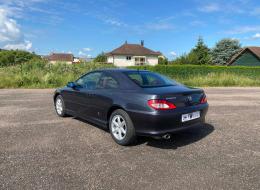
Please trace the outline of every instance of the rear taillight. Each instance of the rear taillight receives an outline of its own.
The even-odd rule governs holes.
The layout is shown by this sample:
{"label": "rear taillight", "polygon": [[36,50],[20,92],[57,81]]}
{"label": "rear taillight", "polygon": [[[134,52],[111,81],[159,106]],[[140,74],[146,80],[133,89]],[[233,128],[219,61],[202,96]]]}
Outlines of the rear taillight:
{"label": "rear taillight", "polygon": [[174,109],[177,107],[172,103],[165,100],[155,99],[153,100],[148,100],[148,105],[152,108],[156,110],[167,110]]}
{"label": "rear taillight", "polygon": [[207,103],[207,99],[206,95],[204,95],[200,102],[202,104]]}

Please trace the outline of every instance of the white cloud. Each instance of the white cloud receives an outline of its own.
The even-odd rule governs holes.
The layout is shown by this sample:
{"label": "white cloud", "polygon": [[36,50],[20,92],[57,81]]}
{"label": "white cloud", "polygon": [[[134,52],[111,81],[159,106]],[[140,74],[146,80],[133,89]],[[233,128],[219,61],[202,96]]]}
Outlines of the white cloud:
{"label": "white cloud", "polygon": [[92,51],[92,49],[88,47],[87,47],[85,48],[84,48],[78,52],[79,57],[80,56],[87,57],[91,57],[91,55],[87,54],[88,52]]}
{"label": "white cloud", "polygon": [[253,36],[244,38],[246,40],[256,40],[260,39],[260,33],[255,33]]}
{"label": "white cloud", "polygon": [[9,9],[8,8],[4,9],[5,8],[0,7],[0,47],[2,47],[5,49],[15,49],[30,50],[32,47],[32,43],[29,41],[24,39],[24,37],[21,31],[19,26],[15,20],[11,18],[10,17],[11,14]]}
{"label": "white cloud", "polygon": [[80,56],[82,57],[86,57],[89,58],[93,56],[91,54],[87,54],[87,53],[81,50],[78,52],[79,57]]}
{"label": "white cloud", "polygon": [[171,50],[170,55],[174,57],[177,56],[177,53],[173,51],[172,52]]}
{"label": "white cloud", "polygon": [[8,44],[4,46],[4,49],[10,49],[8,50],[13,49],[27,50],[27,51],[31,50],[32,46],[32,43],[30,41],[26,41],[24,42],[13,44]]}
{"label": "white cloud", "polygon": [[211,4],[204,5],[200,7],[199,6],[199,11],[204,12],[210,13],[211,12],[216,12],[220,10],[220,6],[219,5],[215,3],[211,3]]}
{"label": "white cloud", "polygon": [[21,33],[19,27],[16,22],[16,21],[8,17],[8,11],[4,9],[0,8],[0,42],[8,42],[18,40],[20,37],[21,39]]}
{"label": "white cloud", "polygon": [[79,51],[78,54],[80,56],[86,56],[86,53],[82,52],[84,51]]}
{"label": "white cloud", "polygon": [[107,18],[109,19],[104,19],[104,22],[108,24],[113,25],[118,27],[125,26],[125,24],[124,23],[113,18]]}
{"label": "white cloud", "polygon": [[258,26],[243,26],[237,27],[227,31],[225,31],[225,33],[230,34],[243,34],[251,32],[259,32],[260,30],[260,25],[256,25]]}
{"label": "white cloud", "polygon": [[251,37],[254,39],[259,39],[260,37],[260,33],[257,33]]}
{"label": "white cloud", "polygon": [[174,28],[172,24],[168,23],[163,23],[159,22],[157,23],[151,23],[146,25],[146,28],[152,30],[167,30],[172,29]]}
{"label": "white cloud", "polygon": [[201,12],[208,13],[221,12],[224,14],[248,14],[249,10],[248,9],[249,6],[247,5],[248,1],[246,0],[231,0],[227,1],[219,1],[211,3],[206,4],[204,3],[200,3],[200,7],[198,7],[198,10]]}
{"label": "white cloud", "polygon": [[92,51],[92,49],[90,48],[83,48],[83,50],[87,52]]}

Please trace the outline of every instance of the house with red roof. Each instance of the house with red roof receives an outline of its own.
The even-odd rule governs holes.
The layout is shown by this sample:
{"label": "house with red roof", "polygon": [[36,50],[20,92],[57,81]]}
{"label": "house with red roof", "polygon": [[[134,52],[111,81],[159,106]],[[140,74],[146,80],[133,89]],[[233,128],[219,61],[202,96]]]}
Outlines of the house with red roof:
{"label": "house with red roof", "polygon": [[50,55],[46,57],[49,62],[54,64],[58,62],[62,62],[70,64],[74,63],[74,58],[73,54],[67,53],[51,53]]}
{"label": "house with red roof", "polygon": [[131,66],[148,65],[152,65],[153,66],[158,64],[158,58],[163,55],[158,51],[154,51],[145,47],[144,46],[144,41],[141,41],[141,44],[128,44],[126,41],[124,44],[110,52],[106,54],[107,58],[107,62],[115,65],[116,66],[122,67]]}

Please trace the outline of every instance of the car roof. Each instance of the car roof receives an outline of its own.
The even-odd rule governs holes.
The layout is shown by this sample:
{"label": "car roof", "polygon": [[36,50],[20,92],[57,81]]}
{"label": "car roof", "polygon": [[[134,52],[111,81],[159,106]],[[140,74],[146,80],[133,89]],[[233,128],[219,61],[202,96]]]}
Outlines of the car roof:
{"label": "car roof", "polygon": [[114,72],[122,72],[120,73],[125,72],[137,71],[140,72],[150,72],[148,70],[144,70],[134,69],[120,68],[107,68],[103,69],[99,69],[95,71],[99,71]]}

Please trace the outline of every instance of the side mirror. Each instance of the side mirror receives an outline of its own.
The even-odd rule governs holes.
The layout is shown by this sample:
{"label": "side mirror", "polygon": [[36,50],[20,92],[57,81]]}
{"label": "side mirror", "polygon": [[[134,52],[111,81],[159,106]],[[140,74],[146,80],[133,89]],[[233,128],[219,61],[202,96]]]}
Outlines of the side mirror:
{"label": "side mirror", "polygon": [[75,88],[77,85],[73,82],[68,82],[67,85],[67,87],[71,88]]}

